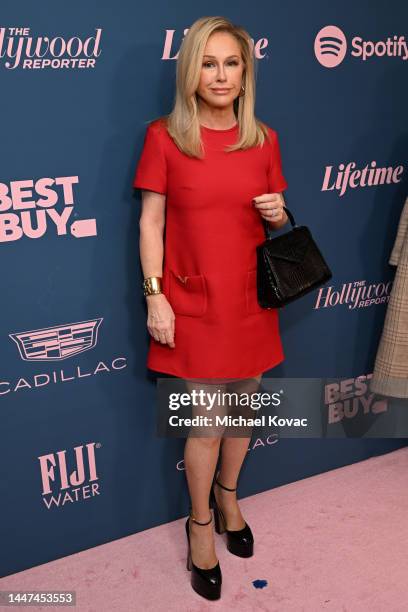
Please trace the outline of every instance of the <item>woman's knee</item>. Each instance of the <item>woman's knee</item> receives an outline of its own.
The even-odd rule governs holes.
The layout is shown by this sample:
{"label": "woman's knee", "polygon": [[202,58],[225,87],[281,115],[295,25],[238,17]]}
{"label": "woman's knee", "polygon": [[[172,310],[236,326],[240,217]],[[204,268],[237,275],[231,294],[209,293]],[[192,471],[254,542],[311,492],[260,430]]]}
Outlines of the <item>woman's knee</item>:
{"label": "woman's knee", "polygon": [[220,444],[222,438],[223,432],[209,432],[208,430],[194,431],[190,431],[188,437],[198,441],[194,443],[201,447],[209,450],[218,448]]}

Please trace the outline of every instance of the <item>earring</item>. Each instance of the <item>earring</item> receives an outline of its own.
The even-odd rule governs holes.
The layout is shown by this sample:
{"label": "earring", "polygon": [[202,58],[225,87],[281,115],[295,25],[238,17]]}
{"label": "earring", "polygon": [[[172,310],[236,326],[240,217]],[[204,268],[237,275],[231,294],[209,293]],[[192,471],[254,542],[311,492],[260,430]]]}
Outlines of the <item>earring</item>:
{"label": "earring", "polygon": [[243,85],[241,85],[240,97],[241,96],[245,94],[245,89]]}

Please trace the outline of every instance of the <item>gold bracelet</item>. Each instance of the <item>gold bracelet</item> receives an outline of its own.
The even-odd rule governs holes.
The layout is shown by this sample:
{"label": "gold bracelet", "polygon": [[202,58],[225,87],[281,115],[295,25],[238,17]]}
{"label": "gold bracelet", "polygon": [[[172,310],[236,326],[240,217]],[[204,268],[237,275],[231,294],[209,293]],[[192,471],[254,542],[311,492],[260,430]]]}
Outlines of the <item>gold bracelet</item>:
{"label": "gold bracelet", "polygon": [[162,293],[161,284],[162,277],[149,277],[145,279],[144,278],[143,284],[142,284],[144,296]]}

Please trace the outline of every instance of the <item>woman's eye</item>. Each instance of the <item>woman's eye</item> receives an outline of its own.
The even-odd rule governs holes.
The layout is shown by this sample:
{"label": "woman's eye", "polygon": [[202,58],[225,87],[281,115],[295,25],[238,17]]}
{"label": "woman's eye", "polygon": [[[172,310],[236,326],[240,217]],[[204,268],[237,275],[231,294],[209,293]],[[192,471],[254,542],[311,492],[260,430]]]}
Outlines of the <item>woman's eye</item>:
{"label": "woman's eye", "polygon": [[[232,60],[227,63],[230,65],[238,65],[238,62],[236,60]],[[212,62],[205,62],[203,65],[203,67],[207,67],[208,66],[214,65],[214,63]]]}

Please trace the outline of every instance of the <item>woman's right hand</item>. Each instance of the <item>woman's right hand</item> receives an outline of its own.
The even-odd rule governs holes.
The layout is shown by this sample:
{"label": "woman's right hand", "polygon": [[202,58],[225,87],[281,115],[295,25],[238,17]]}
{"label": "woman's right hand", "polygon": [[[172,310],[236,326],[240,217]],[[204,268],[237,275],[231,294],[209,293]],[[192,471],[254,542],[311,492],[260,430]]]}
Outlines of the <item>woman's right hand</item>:
{"label": "woman's right hand", "polygon": [[175,332],[175,315],[171,306],[163,292],[146,296],[148,310],[147,327],[152,337],[163,344],[168,344],[170,348],[175,348],[174,338]]}

